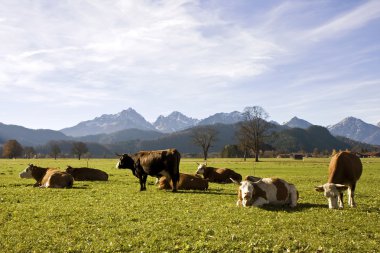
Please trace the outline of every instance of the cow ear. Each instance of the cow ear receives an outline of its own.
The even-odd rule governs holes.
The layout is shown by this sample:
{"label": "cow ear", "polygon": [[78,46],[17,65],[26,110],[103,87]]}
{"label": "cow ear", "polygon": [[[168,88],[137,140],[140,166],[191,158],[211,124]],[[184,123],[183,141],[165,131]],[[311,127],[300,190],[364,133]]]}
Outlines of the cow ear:
{"label": "cow ear", "polygon": [[323,185],[319,185],[321,186],[315,186],[315,190],[318,192],[324,192],[324,190]]}
{"label": "cow ear", "polygon": [[340,184],[337,184],[335,185],[338,191],[341,192],[342,192],[348,189],[348,186]]}

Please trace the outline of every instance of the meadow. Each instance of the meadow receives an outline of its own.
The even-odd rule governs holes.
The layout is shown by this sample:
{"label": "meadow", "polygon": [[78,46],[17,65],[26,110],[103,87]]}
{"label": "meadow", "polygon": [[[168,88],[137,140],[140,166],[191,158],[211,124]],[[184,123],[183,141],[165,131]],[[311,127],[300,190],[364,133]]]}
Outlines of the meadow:
{"label": "meadow", "polygon": [[[152,177],[148,178],[147,192],[139,192],[138,179],[133,176],[130,170],[115,170],[116,159],[95,159],[85,160],[63,159],[0,160],[0,252],[380,252],[380,190],[378,184],[380,180],[380,159],[362,159],[364,170],[356,190],[357,208],[349,208],[345,197],[345,210],[330,210],[322,193],[314,192],[315,186],[326,182],[329,159],[317,158],[310,158],[303,161],[288,159],[264,159],[256,164],[252,160],[232,159],[210,159],[208,165],[232,168],[244,176],[249,175],[264,177],[276,176],[295,184],[300,194],[299,205],[294,209],[283,207],[245,208],[236,207],[237,194],[237,186],[232,184],[225,185],[210,183],[208,191],[182,191],[176,192],[158,190]],[[19,179],[19,174],[29,163],[45,167],[87,166],[104,170],[110,175],[108,182],[75,182],[73,189],[43,189],[33,187],[34,179]],[[195,159],[181,159],[180,172],[194,173],[196,169]]]}

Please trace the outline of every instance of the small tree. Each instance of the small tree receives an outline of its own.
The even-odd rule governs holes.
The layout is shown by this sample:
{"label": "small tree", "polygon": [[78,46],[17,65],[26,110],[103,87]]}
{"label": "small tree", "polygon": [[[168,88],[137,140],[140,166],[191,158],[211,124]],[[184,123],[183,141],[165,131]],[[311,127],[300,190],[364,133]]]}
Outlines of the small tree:
{"label": "small tree", "polygon": [[86,144],[82,142],[74,142],[73,145],[72,149],[72,153],[77,156],[78,156],[79,161],[80,160],[82,155],[86,153],[87,151],[88,153],[88,149]]}
{"label": "small tree", "polygon": [[216,137],[218,133],[216,129],[211,127],[212,126],[200,126],[202,127],[197,127],[193,129],[191,136],[192,140],[194,144],[201,147],[202,148],[204,160],[207,161],[208,154],[209,148],[213,146],[212,145],[217,139]]}
{"label": "small tree", "polygon": [[6,142],[3,147],[3,157],[9,158],[9,159],[18,157],[22,156],[23,152],[23,149],[20,143],[15,140],[10,140]]}
{"label": "small tree", "polygon": [[[264,145],[264,138],[266,137],[266,133],[269,129],[270,125],[266,120],[269,116],[267,112],[263,108],[259,106],[255,106],[251,107],[245,107],[243,114],[244,120],[241,122],[239,132],[238,134],[241,145],[246,147],[254,152],[255,156],[255,161],[257,162],[259,161],[258,157],[259,157],[260,148]],[[242,145],[242,140],[244,142]]]}
{"label": "small tree", "polygon": [[50,142],[49,143],[50,153],[54,158],[56,160],[59,153],[60,155],[61,151],[61,150],[57,142],[52,141]]}
{"label": "small tree", "polygon": [[36,153],[33,147],[29,146],[25,147],[24,146],[24,150],[25,158],[29,159],[33,157]]}

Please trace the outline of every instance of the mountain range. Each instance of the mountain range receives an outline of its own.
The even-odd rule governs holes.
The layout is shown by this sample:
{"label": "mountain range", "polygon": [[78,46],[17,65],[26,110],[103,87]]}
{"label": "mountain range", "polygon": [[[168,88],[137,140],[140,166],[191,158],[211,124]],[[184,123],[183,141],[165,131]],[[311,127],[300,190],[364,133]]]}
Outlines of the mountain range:
{"label": "mountain range", "polygon": [[[99,143],[109,150],[123,152],[122,150],[135,150],[173,147],[177,145],[186,151],[193,151],[198,149],[191,142],[190,133],[192,128],[207,125],[215,126],[220,133],[218,142],[213,149],[220,148],[227,144],[236,143],[235,133],[238,128],[237,123],[243,120],[242,113],[236,111],[229,113],[217,113],[201,120],[188,117],[179,112],[175,111],[167,116],[160,115],[155,122],[151,123],[133,109],[129,108],[116,114],[106,114],[91,120],[84,121],[74,126],[57,131],[42,129],[35,130],[13,125],[0,124],[0,145],[10,139],[16,139],[24,146],[41,146],[52,140],[64,141],[66,146],[68,142],[81,141],[88,143]],[[333,136],[340,136],[354,140],[354,142],[350,142],[350,146],[357,145],[357,142],[363,142],[375,145],[380,145],[380,127],[366,123],[359,119],[349,117],[332,126],[318,128],[309,122],[300,118],[295,117],[281,125],[271,120],[274,131],[278,133],[279,139],[272,139],[269,144],[278,149],[296,150],[300,148],[305,150],[317,145],[319,148],[328,149],[318,140],[326,140],[328,147],[344,147],[345,139],[333,139]],[[102,150],[103,154],[108,153],[97,145],[95,150]]]}

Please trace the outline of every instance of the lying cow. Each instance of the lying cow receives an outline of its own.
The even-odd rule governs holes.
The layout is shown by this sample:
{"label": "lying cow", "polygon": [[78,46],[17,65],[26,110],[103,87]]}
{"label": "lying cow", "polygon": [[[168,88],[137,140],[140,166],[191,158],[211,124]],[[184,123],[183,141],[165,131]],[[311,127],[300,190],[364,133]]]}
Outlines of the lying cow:
{"label": "lying cow", "polygon": [[242,176],[234,171],[230,169],[226,168],[220,168],[208,167],[206,162],[201,164],[199,164],[196,174],[202,174],[205,180],[206,179],[210,181],[208,182],[223,183],[232,183],[231,179],[232,179],[239,182],[242,180]]}
{"label": "lying cow", "polygon": [[108,174],[105,172],[101,170],[97,169],[84,167],[80,168],[74,168],[70,166],[67,166],[66,172],[73,176],[74,180],[79,181],[108,181]]}
{"label": "lying cow", "polygon": [[254,206],[259,207],[265,204],[276,205],[288,205],[293,208],[296,207],[298,198],[298,192],[293,184],[288,183],[284,180],[276,178],[263,178],[259,180],[254,182],[247,180],[240,182],[233,180],[236,183],[240,185],[238,191],[238,197],[237,206],[241,206],[245,207],[250,206]]}
{"label": "lying cow", "polygon": [[30,163],[27,168],[19,174],[20,178],[26,178],[28,179],[33,178],[36,180],[35,187],[58,188],[71,188],[73,185],[73,177],[67,173],[54,168],[44,168],[36,166]]}
{"label": "lying cow", "polygon": [[357,206],[354,200],[354,192],[356,187],[356,183],[359,179],[362,173],[362,164],[360,159],[354,154],[347,152],[340,152],[335,155],[332,158],[329,165],[329,174],[328,183],[315,187],[315,191],[324,192],[324,194],[328,199],[329,208],[344,208],[343,199],[343,191],[348,190],[348,202],[349,206],[353,207]]}
{"label": "lying cow", "polygon": [[[207,190],[208,188],[208,180],[206,180],[198,176],[188,174],[180,173],[178,185],[177,183],[177,189],[188,190]],[[159,184],[158,188],[161,189],[172,189],[172,183],[164,176],[159,179],[158,184]]]}

